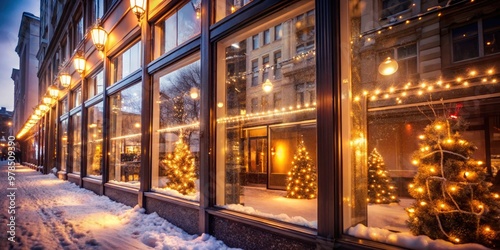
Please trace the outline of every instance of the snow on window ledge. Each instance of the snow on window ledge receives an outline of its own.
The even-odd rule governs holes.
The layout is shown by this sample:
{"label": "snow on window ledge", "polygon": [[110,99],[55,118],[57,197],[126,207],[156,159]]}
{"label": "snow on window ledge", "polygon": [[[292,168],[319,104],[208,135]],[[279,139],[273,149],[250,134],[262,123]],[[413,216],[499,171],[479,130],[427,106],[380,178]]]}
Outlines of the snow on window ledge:
{"label": "snow on window ledge", "polygon": [[348,229],[347,234],[355,237],[367,239],[389,244],[400,246],[410,249],[473,249],[490,249],[478,244],[469,243],[467,244],[454,244],[450,242],[439,239],[435,240],[423,235],[415,236],[408,232],[397,233],[384,229],[373,227],[367,227],[363,224],[359,224]]}
{"label": "snow on window ledge", "polygon": [[248,206],[244,206],[240,204],[228,204],[221,207],[226,209],[243,213],[257,216],[276,220],[307,227],[317,229],[317,221],[309,221],[304,218],[300,216],[294,216],[290,217],[289,215],[282,213],[277,215],[263,212],[260,211]]}

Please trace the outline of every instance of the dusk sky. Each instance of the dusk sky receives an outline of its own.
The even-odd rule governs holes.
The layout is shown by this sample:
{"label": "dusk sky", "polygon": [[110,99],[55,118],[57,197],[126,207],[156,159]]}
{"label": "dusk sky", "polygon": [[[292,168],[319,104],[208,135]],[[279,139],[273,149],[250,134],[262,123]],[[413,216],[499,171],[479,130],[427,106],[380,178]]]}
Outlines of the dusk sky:
{"label": "dusk sky", "polygon": [[40,16],[40,0],[17,0],[13,1],[5,1],[0,11],[0,46],[1,50],[0,55],[0,107],[6,107],[8,111],[12,111],[14,107],[14,83],[11,77],[13,67],[14,68],[19,69],[19,57],[15,51],[18,41],[18,34],[23,11],[24,12],[29,12],[38,17]]}

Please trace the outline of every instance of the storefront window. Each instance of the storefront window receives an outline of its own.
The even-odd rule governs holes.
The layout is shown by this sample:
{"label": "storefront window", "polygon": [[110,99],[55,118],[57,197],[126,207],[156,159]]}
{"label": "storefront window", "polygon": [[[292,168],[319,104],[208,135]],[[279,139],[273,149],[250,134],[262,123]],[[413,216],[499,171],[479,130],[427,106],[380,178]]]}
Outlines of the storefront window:
{"label": "storefront window", "polygon": [[110,120],[109,133],[110,137],[109,158],[109,178],[110,182],[134,187],[138,188],[140,183],[140,175],[141,129],[141,109],[142,83],[137,83],[132,86],[116,94],[110,96]]}
{"label": "storefront window", "polygon": [[79,112],[72,116],[71,117],[71,122],[72,132],[71,130],[72,138],[72,172],[75,173],[80,173],[81,169],[81,156],[82,158],[81,151],[82,142],[81,137],[81,113]]}
{"label": "storefront window", "polygon": [[237,11],[244,6],[253,1],[251,0],[216,0],[215,2],[216,8],[215,12],[216,16],[216,22],[229,15]]}
{"label": "storefront window", "polygon": [[[482,249],[481,245],[491,248],[500,248],[500,192],[500,177],[497,173],[500,166],[500,94],[498,56],[485,60],[480,53],[481,46],[479,23],[492,17],[477,14],[488,13],[489,5],[472,7],[472,2],[448,6],[438,13],[429,8],[415,9],[406,0],[401,11],[412,8],[413,10],[395,18],[379,19],[381,13],[357,0],[345,1],[347,22],[342,24],[342,45],[346,45],[341,63],[342,73],[343,155],[343,211],[345,232],[350,235],[412,249],[434,248],[439,249]],[[384,4],[383,15],[392,8]],[[459,19],[468,22],[456,24]]]}
{"label": "storefront window", "polygon": [[135,71],[141,68],[142,64],[141,42],[139,41],[129,48],[111,60],[112,84],[117,82],[129,75]]}
{"label": "storefront window", "polygon": [[155,58],[156,58],[163,54],[168,52],[199,34],[201,30],[200,16],[201,0],[192,0],[183,6],[177,9],[178,10],[155,25],[155,33],[156,37],[155,42]]}
{"label": "storefront window", "polygon": [[95,178],[102,178],[103,158],[103,130],[103,104],[104,103],[100,102],[93,106],[88,108],[87,139],[87,176]]}
{"label": "storefront window", "polygon": [[185,59],[180,63],[164,70],[155,76],[153,134],[153,174],[152,183],[153,191],[159,192],[195,201],[199,200],[199,153],[200,148],[199,127],[200,105],[200,69],[199,54]]}
{"label": "storefront window", "polygon": [[60,170],[63,171],[67,171],[68,148],[68,119],[66,119],[60,122],[60,141],[61,149],[60,166]]}
{"label": "storefront window", "polygon": [[[316,129],[316,109],[315,32],[314,18],[306,18],[314,15],[314,1],[303,1],[298,4],[287,8],[265,23],[258,23],[235,34],[218,43],[217,84],[217,142],[216,151],[217,183],[217,205],[228,209],[263,217],[279,220],[312,228],[317,228],[317,175],[316,154],[317,150]],[[254,36],[277,26],[281,26],[283,31],[281,39],[259,48],[255,48]],[[282,76],[277,79],[273,73],[275,68],[280,68]],[[279,58],[271,61],[269,55],[280,53]],[[308,44],[308,50],[298,48],[302,44]]]}

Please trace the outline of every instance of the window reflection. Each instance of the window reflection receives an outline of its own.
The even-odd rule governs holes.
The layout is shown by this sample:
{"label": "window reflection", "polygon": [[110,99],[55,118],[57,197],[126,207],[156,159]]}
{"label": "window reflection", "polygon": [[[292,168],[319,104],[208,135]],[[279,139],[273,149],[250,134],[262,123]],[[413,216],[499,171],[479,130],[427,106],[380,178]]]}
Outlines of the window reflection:
{"label": "window reflection", "polygon": [[[218,44],[219,56],[218,66],[217,119],[217,179],[218,187],[225,187],[217,190],[217,204],[229,209],[293,223],[316,229],[317,210],[316,153],[316,82],[314,37],[315,32],[313,2],[303,2],[291,11],[280,13],[281,15],[257,29],[246,29],[240,34],[235,34]],[[270,28],[277,31],[273,41],[267,43]],[[260,46],[260,36],[264,37],[264,45]]]}
{"label": "window reflection", "polygon": [[110,97],[110,123],[109,132],[110,136],[109,161],[109,178],[110,182],[122,185],[126,185],[138,188],[139,186],[141,142],[141,109],[142,83],[138,83]]}
{"label": "window reflection", "polygon": [[60,141],[61,149],[60,166],[60,170],[62,171],[66,171],[67,169],[68,149],[68,119],[66,119],[60,122]]}
{"label": "window reflection", "polygon": [[129,48],[119,55],[112,59],[112,65],[111,63],[112,73],[112,83],[115,83],[119,81],[132,73],[137,70],[141,68],[142,62],[141,43],[140,41]]}
{"label": "window reflection", "polygon": [[73,174],[74,173],[80,173],[81,169],[81,157],[82,159],[81,150],[82,143],[81,136],[81,113],[79,112],[72,116],[71,117],[71,123],[72,131],[71,130],[72,137],[72,146],[71,144],[72,152],[72,165],[71,165]]}

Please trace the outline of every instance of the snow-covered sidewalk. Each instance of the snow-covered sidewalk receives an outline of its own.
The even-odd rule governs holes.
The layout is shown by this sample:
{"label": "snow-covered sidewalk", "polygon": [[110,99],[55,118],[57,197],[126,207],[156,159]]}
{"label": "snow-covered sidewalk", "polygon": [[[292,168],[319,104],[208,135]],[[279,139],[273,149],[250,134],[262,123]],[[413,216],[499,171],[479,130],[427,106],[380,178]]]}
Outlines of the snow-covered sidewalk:
{"label": "snow-covered sidewalk", "polygon": [[[155,214],[145,214],[144,210],[137,207],[133,208],[113,201],[104,196],[99,196],[88,190],[82,189],[71,183],[57,179],[53,174],[43,175],[23,166],[15,166],[13,185],[9,185],[7,162],[3,160],[0,164],[1,206],[1,236],[0,249],[229,249],[224,243],[207,234],[199,235],[190,235]],[[8,226],[14,223],[14,227]]]}

